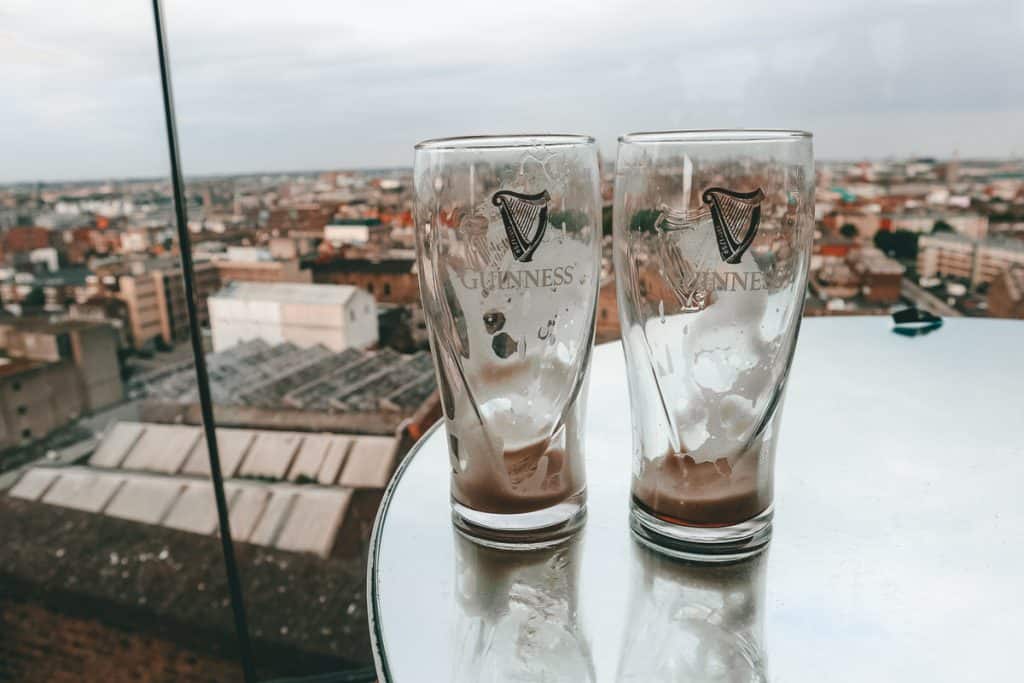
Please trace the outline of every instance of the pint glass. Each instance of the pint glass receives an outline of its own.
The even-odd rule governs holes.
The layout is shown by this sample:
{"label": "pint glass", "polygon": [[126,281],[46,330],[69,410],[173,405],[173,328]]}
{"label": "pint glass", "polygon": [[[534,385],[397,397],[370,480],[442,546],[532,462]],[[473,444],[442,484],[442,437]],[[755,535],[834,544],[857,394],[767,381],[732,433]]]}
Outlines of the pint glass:
{"label": "pint glass", "polygon": [[414,170],[419,280],[445,417],[450,458],[453,520],[459,532],[488,546],[534,547],[567,537],[581,524],[586,506],[582,430],[600,270],[599,248],[601,235],[598,157],[593,139],[584,136],[535,135],[434,140],[417,144]]}
{"label": "pint glass", "polygon": [[642,542],[669,553],[694,559],[733,560],[755,552],[769,541],[773,498],[773,469],[786,381],[801,319],[813,228],[814,172],[811,135],[800,131],[690,131],[630,134],[619,139],[614,212],[614,253],[618,299],[631,402],[633,431],[632,528]]}

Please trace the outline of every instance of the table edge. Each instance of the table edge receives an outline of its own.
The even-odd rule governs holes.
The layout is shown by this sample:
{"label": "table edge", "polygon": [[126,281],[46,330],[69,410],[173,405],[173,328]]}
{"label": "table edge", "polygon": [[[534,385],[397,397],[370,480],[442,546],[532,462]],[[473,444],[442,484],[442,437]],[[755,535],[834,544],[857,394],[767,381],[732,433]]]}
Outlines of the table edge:
{"label": "table edge", "polygon": [[443,415],[419,439],[401,461],[386,489],[378,509],[371,534],[367,568],[366,594],[370,636],[370,642],[375,668],[383,683],[392,681],[388,665],[382,636],[377,575],[376,569],[378,564],[382,533],[387,514],[395,492],[406,471],[419,453],[435,433],[444,427],[445,421]]}

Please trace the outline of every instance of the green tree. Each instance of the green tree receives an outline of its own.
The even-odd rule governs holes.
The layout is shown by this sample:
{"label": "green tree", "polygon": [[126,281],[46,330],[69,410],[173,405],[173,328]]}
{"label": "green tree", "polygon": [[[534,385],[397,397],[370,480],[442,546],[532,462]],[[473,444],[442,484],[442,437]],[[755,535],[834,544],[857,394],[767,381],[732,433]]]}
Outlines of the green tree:
{"label": "green tree", "polygon": [[880,230],[875,233],[873,240],[875,247],[887,254],[889,253],[892,245],[892,232],[888,230]]}
{"label": "green tree", "polygon": [[947,222],[941,219],[935,221],[931,232],[932,234],[947,233],[955,233],[955,228]]}
{"label": "green tree", "polygon": [[548,225],[554,229],[561,229],[564,224],[567,231],[575,233],[588,223],[586,214],[580,211],[568,210],[563,211],[553,211],[548,214]]}
{"label": "green tree", "polygon": [[916,258],[918,250],[918,234],[907,230],[898,230],[894,232],[880,231],[876,234],[874,242],[877,247],[891,257],[904,260],[912,260]]}
{"label": "green tree", "polygon": [[840,227],[839,232],[842,236],[852,239],[856,238],[859,234],[859,231],[855,225],[851,223],[845,223]]}
{"label": "green tree", "polygon": [[21,306],[25,309],[36,309],[41,308],[46,304],[45,295],[41,287],[35,287],[21,300]]}
{"label": "green tree", "polygon": [[630,221],[630,228],[632,231],[655,232],[655,223],[662,212],[655,209],[643,209],[634,213]]}

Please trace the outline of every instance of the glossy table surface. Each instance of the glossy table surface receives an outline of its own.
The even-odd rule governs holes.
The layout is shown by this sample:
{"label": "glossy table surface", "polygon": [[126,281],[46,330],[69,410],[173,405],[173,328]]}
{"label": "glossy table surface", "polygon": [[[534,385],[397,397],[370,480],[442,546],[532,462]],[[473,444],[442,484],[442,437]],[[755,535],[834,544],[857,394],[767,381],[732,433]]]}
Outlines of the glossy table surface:
{"label": "glossy table surface", "polygon": [[765,556],[728,567],[702,567],[661,558],[633,542],[626,523],[631,454],[628,400],[621,349],[617,343],[598,347],[593,359],[587,434],[588,521],[579,539],[564,548],[534,553],[503,553],[481,549],[455,536],[449,518],[448,463],[443,426],[430,432],[405,460],[384,500],[375,533],[369,581],[372,636],[380,679],[400,683],[444,681],[991,681],[1024,681],[1024,322],[952,319],[933,334],[911,338],[892,334],[889,318],[834,318],[805,320],[790,380],[777,459],[774,536]]}

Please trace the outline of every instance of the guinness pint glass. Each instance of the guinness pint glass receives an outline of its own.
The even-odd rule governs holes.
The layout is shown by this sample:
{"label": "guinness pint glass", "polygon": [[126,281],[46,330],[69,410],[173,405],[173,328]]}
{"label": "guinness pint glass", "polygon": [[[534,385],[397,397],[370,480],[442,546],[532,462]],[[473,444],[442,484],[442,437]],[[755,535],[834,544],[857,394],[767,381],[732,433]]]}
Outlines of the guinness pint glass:
{"label": "guinness pint glass", "polygon": [[575,531],[584,519],[585,493],[582,429],[600,269],[601,212],[597,150],[592,137],[564,135],[525,135],[431,140],[417,145],[414,172],[419,282],[444,411],[450,459],[453,520],[459,531],[480,543],[497,547],[536,547],[558,541]]}
{"label": "guinness pint glass", "polygon": [[732,560],[757,552],[769,540],[773,498],[773,471],[785,386],[802,314],[813,227],[814,175],[811,135],[805,132],[742,130],[641,133],[620,137],[614,203],[614,260],[633,421],[632,528],[642,542],[671,554],[695,559]]}

